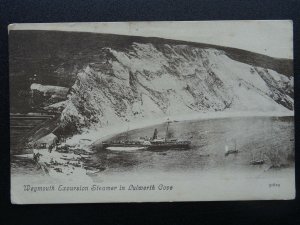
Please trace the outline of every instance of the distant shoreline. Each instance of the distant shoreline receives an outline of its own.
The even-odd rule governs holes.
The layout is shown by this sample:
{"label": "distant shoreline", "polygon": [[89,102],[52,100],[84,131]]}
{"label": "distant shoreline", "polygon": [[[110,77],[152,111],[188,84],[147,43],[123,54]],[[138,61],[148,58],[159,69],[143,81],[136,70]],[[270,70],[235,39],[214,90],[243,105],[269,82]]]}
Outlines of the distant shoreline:
{"label": "distant shoreline", "polygon": [[[255,117],[294,117],[294,110],[289,112],[219,112],[199,113],[195,113],[183,115],[179,115],[167,116],[160,118],[143,120],[139,120],[129,123],[130,127],[130,131],[132,130],[144,128],[164,123],[169,119],[171,121],[183,122],[184,121],[202,120],[217,119],[232,118]],[[85,138],[93,139],[91,146],[97,145],[104,140],[108,139],[115,135],[128,131],[128,123],[124,123],[122,124],[107,127],[103,127],[98,129],[86,131],[87,132],[77,135],[73,136],[72,138],[67,141],[70,145],[77,140]],[[105,135],[102,134],[105,133]]]}

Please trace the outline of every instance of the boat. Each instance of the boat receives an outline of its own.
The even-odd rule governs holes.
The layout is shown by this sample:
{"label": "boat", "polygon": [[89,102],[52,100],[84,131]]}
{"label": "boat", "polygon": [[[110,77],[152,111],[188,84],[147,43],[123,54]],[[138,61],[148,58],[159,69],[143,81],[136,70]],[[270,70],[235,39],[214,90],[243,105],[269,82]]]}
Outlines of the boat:
{"label": "boat", "polygon": [[158,136],[158,132],[155,128],[153,136],[150,140],[142,139],[134,141],[128,140],[128,135],[126,140],[122,140],[109,142],[102,142],[102,145],[104,149],[113,150],[118,149],[116,150],[121,150],[126,151],[128,148],[128,151],[132,150],[142,150],[140,149],[155,150],[176,149],[189,149],[191,146],[191,141],[187,140],[169,139],[167,138],[169,131],[169,124],[172,122],[168,120],[167,123],[166,134],[164,138],[159,140]]}
{"label": "boat", "polygon": [[150,142],[145,140],[129,140],[129,125],[128,128],[124,135],[122,136],[124,137],[114,141],[103,141],[102,143],[102,147],[107,150],[116,151],[129,151],[140,150],[146,148],[149,144],[150,146]]}
{"label": "boat", "polygon": [[130,149],[142,149],[147,147],[152,144],[148,141],[142,141],[144,140],[138,141],[131,141],[128,140],[124,141],[118,141],[106,142],[102,142],[102,146],[104,149],[113,150],[122,150],[122,149],[126,150],[127,148]]}
{"label": "boat", "polygon": [[148,149],[151,150],[155,150],[172,149],[190,149],[191,147],[191,141],[184,140],[170,139],[172,140],[162,139],[157,139],[150,141],[151,145],[148,146]]}
{"label": "boat", "polygon": [[167,125],[165,137],[164,139],[159,139],[157,138],[158,132],[156,128],[154,131],[154,132],[152,140],[150,141],[151,145],[149,145],[148,149],[153,150],[173,149],[187,149],[191,148],[191,141],[187,140],[170,139],[168,139],[169,129],[169,124],[172,122],[168,120],[167,123]]}
{"label": "boat", "polygon": [[229,149],[227,145],[225,145],[225,157],[231,154],[235,154],[239,153],[239,152],[236,146],[236,139],[235,142],[234,147],[235,145],[234,149]]}
{"label": "boat", "polygon": [[250,161],[250,165],[262,165],[266,162],[262,159],[255,159],[257,160],[252,160]]}
{"label": "boat", "polygon": [[261,150],[259,153],[253,154],[252,152],[252,158],[250,162],[250,165],[261,165],[265,164],[265,160],[263,156],[264,155]]}

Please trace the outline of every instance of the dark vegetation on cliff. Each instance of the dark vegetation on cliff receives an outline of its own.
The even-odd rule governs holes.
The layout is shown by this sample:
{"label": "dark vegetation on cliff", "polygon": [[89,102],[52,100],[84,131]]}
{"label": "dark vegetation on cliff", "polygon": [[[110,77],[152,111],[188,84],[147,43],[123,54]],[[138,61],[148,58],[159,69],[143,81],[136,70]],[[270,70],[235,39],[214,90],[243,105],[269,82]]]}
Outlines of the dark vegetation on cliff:
{"label": "dark vegetation on cliff", "polygon": [[[96,63],[106,57],[111,59],[113,55],[102,55],[111,53],[103,51],[100,55],[99,53],[102,48],[111,48],[117,51],[128,52],[134,42],[144,44],[150,43],[163,53],[165,44],[172,45],[187,45],[191,47],[204,49],[211,48],[223,51],[229,57],[234,60],[254,66],[271,69],[287,76],[293,76],[293,71],[292,60],[286,59],[278,59],[263,55],[239,49],[213,45],[158,38],[154,37],[143,37],[93,33],[73,32],[51,31],[28,31],[9,31],[9,38],[10,84],[11,111],[16,112],[22,109],[24,112],[32,110],[28,106],[30,79],[34,74],[37,74],[38,83],[46,85],[54,85],[66,87],[71,87],[74,83],[79,72],[89,64]],[[134,77],[133,75],[131,81],[133,83]]]}

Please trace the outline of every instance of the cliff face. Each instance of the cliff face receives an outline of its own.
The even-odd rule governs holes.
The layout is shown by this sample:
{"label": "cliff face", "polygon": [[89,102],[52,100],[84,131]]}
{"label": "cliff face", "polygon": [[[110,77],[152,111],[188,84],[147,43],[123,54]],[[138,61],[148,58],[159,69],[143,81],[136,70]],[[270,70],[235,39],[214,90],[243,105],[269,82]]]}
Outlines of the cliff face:
{"label": "cliff face", "polygon": [[157,43],[133,42],[122,48],[104,47],[97,49],[97,59],[85,65],[78,73],[74,84],[71,88],[65,108],[62,112],[61,117],[62,126],[73,123],[77,129],[93,125],[104,126],[144,118],[150,119],[170,115],[178,115],[186,113],[216,111],[283,111],[293,110],[294,105],[293,98],[293,76],[281,74],[270,68],[244,63],[245,59],[240,61],[230,55],[226,50],[209,47],[198,47],[186,44],[170,43],[157,44]]}
{"label": "cliff face", "polygon": [[10,106],[12,112],[19,112],[21,108],[26,112],[32,110],[28,103],[31,97],[29,92],[31,85],[29,81],[32,76],[36,76],[36,83],[42,87],[54,87],[55,91],[62,87],[66,90],[63,99],[57,100],[61,92],[51,94],[50,100],[43,95],[38,105],[51,112],[61,112],[60,120],[63,127],[70,126],[78,130],[92,125],[103,126],[139,119],[148,119],[171,115],[177,115],[196,112],[223,111],[284,111],[293,110],[294,106],[293,95],[293,71],[292,60],[284,59],[278,59],[244,50],[212,45],[151,37],[141,37],[90,33],[51,31],[11,31],[9,35],[10,67]]}

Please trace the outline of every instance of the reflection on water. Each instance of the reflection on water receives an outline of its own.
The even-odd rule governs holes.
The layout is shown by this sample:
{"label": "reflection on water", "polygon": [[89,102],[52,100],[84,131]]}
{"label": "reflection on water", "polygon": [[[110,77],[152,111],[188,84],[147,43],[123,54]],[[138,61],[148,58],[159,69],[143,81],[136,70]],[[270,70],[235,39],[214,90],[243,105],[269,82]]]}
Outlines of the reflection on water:
{"label": "reflection on water", "polygon": [[[285,166],[289,166],[293,165],[294,146],[294,130],[293,117],[253,117],[249,118],[228,118],[177,122],[171,123],[169,128],[174,138],[192,140],[192,148],[187,150],[169,149],[161,151],[140,150],[134,151],[117,151],[105,150],[98,146],[98,151],[84,162],[85,167],[99,172],[93,175],[109,174],[116,172],[138,172],[140,173],[150,171],[172,172],[181,171],[200,171],[218,168],[224,169],[227,168],[237,170],[244,168],[251,168],[250,161],[258,157],[267,161],[264,166],[270,166],[271,162],[268,157],[270,153],[275,152],[280,155],[280,159]],[[166,128],[166,124],[162,124],[154,126],[130,131],[125,135],[130,139],[136,139],[140,137],[151,137],[155,128],[158,130],[158,136],[164,137]],[[19,171],[26,173],[33,173],[36,169],[35,165],[29,160],[23,161],[12,158],[12,173]],[[236,147],[239,153],[225,156],[225,146],[231,149]],[[112,139],[119,139],[123,135],[118,135]]]}
{"label": "reflection on water", "polygon": [[[289,157],[294,154],[294,143],[293,138],[294,134],[293,121],[293,117],[287,117],[279,118],[275,117],[271,118],[267,117],[253,117],[249,118],[232,118],[177,122],[171,124],[170,128],[174,137],[180,139],[187,139],[192,141],[192,148],[188,150],[171,149],[160,151],[141,150],[128,152],[124,151],[112,151],[99,149],[98,153],[87,163],[91,166],[98,164],[103,168],[105,173],[121,171],[123,172],[138,171],[153,171],[157,170],[166,172],[170,171],[193,170],[205,170],[218,167],[222,168],[226,167],[231,168],[249,167],[250,161],[257,158],[265,158],[266,164],[270,164],[268,157],[268,152],[276,151],[280,154],[285,165],[292,163],[293,157]],[[129,139],[136,139],[140,137],[150,137],[156,127],[158,130],[158,135],[165,136],[166,123],[161,125],[135,130],[128,132]],[[236,148],[240,153],[225,156],[225,145],[230,149]]]}

